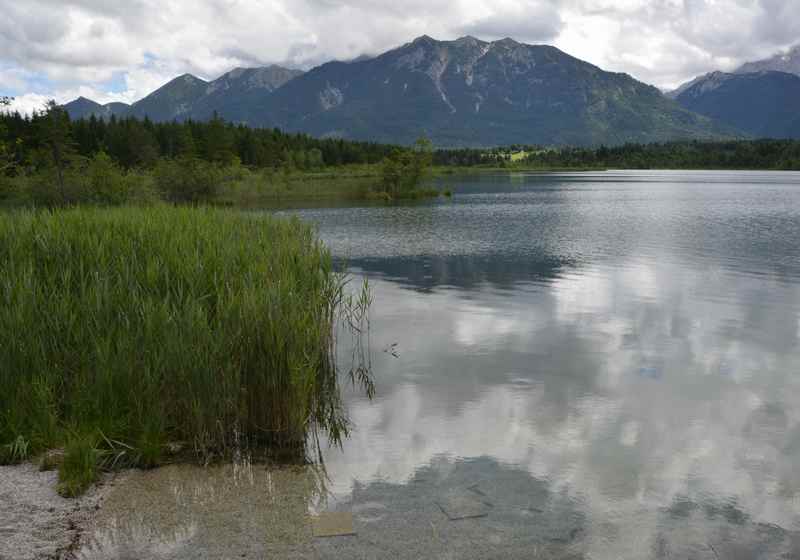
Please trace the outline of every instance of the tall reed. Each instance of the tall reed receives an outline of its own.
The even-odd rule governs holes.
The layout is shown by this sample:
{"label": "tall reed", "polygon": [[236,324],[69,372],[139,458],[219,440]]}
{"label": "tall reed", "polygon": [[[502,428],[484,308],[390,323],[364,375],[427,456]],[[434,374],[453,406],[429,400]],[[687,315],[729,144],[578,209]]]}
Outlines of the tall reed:
{"label": "tall reed", "polygon": [[[33,452],[63,445],[69,434],[91,434],[145,465],[157,462],[160,448],[168,441],[188,441],[201,453],[222,449],[240,436],[269,445],[302,444],[310,430],[323,430],[336,441],[347,432],[347,419],[341,403],[333,337],[337,320],[360,316],[368,296],[347,296],[346,279],[334,271],[330,255],[310,226],[299,221],[226,210],[159,206],[147,208],[88,209],[0,212],[0,445],[26,439]],[[371,379],[357,365],[350,376],[371,394]]]}

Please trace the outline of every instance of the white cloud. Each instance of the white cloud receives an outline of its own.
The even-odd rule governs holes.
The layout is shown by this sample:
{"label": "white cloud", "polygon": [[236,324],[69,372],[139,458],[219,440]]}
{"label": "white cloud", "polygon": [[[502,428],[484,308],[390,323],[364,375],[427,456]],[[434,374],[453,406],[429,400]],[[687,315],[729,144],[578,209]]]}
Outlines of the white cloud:
{"label": "white cloud", "polygon": [[16,111],[28,115],[35,111],[39,111],[43,109],[46,102],[52,98],[46,95],[30,93],[15,98],[7,109],[7,110],[12,112]]}
{"label": "white cloud", "polygon": [[487,39],[499,39],[510,37],[522,42],[541,43],[551,41],[557,37],[563,28],[563,22],[556,3],[548,0],[538,0],[518,1],[501,0],[493,3],[489,13],[465,25],[461,29],[465,33]]}
{"label": "white cloud", "polygon": [[793,0],[413,0],[401,2],[393,0],[139,0],[124,1],[94,0],[0,0],[0,69],[0,91],[26,97],[34,94],[61,99],[78,88],[95,88],[103,98],[128,101],[140,97],[183,71],[211,79],[233,67],[281,63],[304,68],[332,59],[345,59],[382,52],[423,34],[449,40],[467,33],[489,39],[510,36],[525,42],[547,42],[609,70],[622,71],[665,88],[714,69],[730,69],[747,60],[763,57],[792,44],[800,34],[800,14]]}

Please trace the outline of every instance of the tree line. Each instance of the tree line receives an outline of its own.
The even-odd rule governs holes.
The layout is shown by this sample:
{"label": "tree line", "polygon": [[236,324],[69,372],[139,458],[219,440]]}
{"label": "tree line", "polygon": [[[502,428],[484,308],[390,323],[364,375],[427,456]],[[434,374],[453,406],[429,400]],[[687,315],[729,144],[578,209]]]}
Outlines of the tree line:
{"label": "tree line", "polygon": [[307,135],[286,133],[276,129],[256,129],[227,122],[216,116],[206,122],[193,121],[158,123],[145,119],[111,117],[107,119],[92,117],[72,121],[63,107],[51,102],[42,110],[28,116],[7,112],[0,113],[0,143],[7,147],[17,166],[35,166],[44,164],[43,151],[49,155],[54,134],[58,136],[64,149],[77,156],[90,157],[102,150],[116,163],[127,169],[138,167],[151,167],[161,158],[194,157],[223,165],[237,161],[243,165],[255,167],[290,167],[302,170],[312,170],[330,166],[377,163],[392,152],[395,147],[376,143],[314,138]]}
{"label": "tree line", "polygon": [[[800,140],[763,139],[758,140],[724,141],[681,141],[647,144],[627,144],[611,147],[580,148],[576,147],[550,148],[539,146],[518,146],[489,149],[452,149],[438,150],[434,155],[434,164],[450,166],[516,167],[548,169],[601,169],[605,168],[646,169],[731,169],[800,170]],[[512,162],[512,154],[523,155]]]}
{"label": "tree line", "polygon": [[[160,123],[132,118],[108,118],[71,119],[64,108],[51,101],[40,111],[27,116],[5,110],[11,100],[0,97],[0,200],[39,205],[58,205],[80,203],[119,204],[156,197],[174,202],[218,201],[220,193],[252,194],[301,197],[328,186],[329,195],[358,197],[411,198],[437,194],[419,189],[429,174],[430,167],[494,167],[541,170],[626,168],[636,169],[800,169],[800,140],[760,140],[713,142],[690,141],[589,148],[518,145],[485,149],[436,149],[424,138],[411,147],[335,139],[320,139],[273,129],[256,129],[230,123],[216,116],[206,122],[178,122]],[[297,177],[320,177],[317,185],[306,182],[298,186]]]}
{"label": "tree line", "polygon": [[4,97],[0,102],[0,197],[40,205],[60,205],[86,202],[117,204],[154,196],[176,202],[199,202],[213,199],[227,184],[259,191],[292,188],[289,178],[299,173],[318,172],[345,167],[372,166],[376,182],[374,190],[396,197],[418,183],[429,165],[429,143],[413,149],[371,142],[316,138],[303,134],[290,134],[277,129],[256,129],[227,122],[217,116],[206,122],[193,121],[160,123],[132,118],[95,118],[72,120],[64,108],[51,100],[42,110],[27,116],[2,110],[11,101]]}

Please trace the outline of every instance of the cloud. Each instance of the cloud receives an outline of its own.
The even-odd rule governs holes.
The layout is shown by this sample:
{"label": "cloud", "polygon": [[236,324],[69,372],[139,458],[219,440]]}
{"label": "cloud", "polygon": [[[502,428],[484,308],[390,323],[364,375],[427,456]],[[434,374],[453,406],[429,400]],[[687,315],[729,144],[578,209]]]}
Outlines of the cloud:
{"label": "cloud", "polygon": [[30,115],[32,113],[43,109],[50,96],[33,93],[20,96],[14,98],[10,106],[7,110],[11,112],[18,112],[22,114]]}
{"label": "cloud", "polygon": [[563,21],[555,4],[550,2],[532,1],[501,3],[496,4],[492,13],[467,24],[461,28],[464,33],[487,39],[498,39],[510,37],[520,41],[535,43],[540,43],[550,41],[556,38],[563,27]]}
{"label": "cloud", "polygon": [[[669,87],[713,69],[732,69],[743,62],[766,56],[791,45],[800,35],[800,13],[793,0],[406,0],[131,0],[125,2],[103,0],[0,0],[0,93],[20,96],[34,94],[60,98],[79,88],[92,88],[118,100],[130,100],[186,71],[211,79],[234,67],[276,63],[304,69],[331,59],[351,59],[363,54],[377,54],[424,34],[445,40],[468,34],[491,40],[508,36],[524,42],[549,43],[609,70],[625,72],[655,85]],[[120,82],[128,86],[125,92],[116,87]]]}
{"label": "cloud", "polygon": [[561,16],[565,23],[562,32],[554,43],[568,52],[610,70],[626,72],[641,80],[666,88],[673,87],[697,75],[714,70],[731,70],[746,61],[762,58],[790,45],[800,37],[800,16],[791,0],[655,0],[651,1],[627,0],[569,0],[561,4]]}
{"label": "cloud", "polygon": [[[518,290],[515,299],[489,287],[460,292],[451,288],[430,290],[422,296],[381,278],[369,279],[382,310],[370,326],[375,347],[399,341],[400,359],[379,353],[374,363],[380,398],[373,401],[355,395],[347,404],[356,427],[351,438],[344,440],[344,453],[330,452],[325,462],[332,492],[350,494],[355,481],[408,482],[421,467],[445,457],[469,460],[489,456],[506,465],[517,465],[556,488],[581,494],[592,519],[606,519],[613,508],[616,526],[637,519],[637,534],[620,533],[613,541],[635,551],[636,541],[659,536],[658,511],[686,494],[686,480],[699,495],[736,497],[740,509],[759,521],[789,526],[797,516],[797,505],[785,496],[760,489],[755,470],[780,483],[791,479],[800,461],[798,453],[786,454],[784,437],[769,437],[769,411],[776,412],[786,425],[778,434],[791,434],[800,429],[800,418],[791,405],[800,395],[800,384],[794,379],[797,329],[781,335],[798,321],[792,305],[761,313],[753,311],[764,304],[750,292],[754,286],[765,293],[785,289],[789,301],[800,302],[798,287],[779,288],[777,281],[724,273],[709,275],[706,269],[691,267],[677,280],[671,268],[650,259],[631,259],[611,268],[589,265],[558,276],[547,290]],[[590,557],[626,557],[625,552],[608,553],[607,523],[587,540]],[[720,315],[720,302],[671,296],[702,292],[731,294]],[[649,363],[660,356],[663,377],[641,376],[641,365]],[[719,333],[735,324],[742,326],[741,336],[720,338]],[[775,340],[790,339],[791,346],[776,352]],[[398,323],[420,326],[398,332]],[[682,321],[688,316],[703,316],[703,321]]]}

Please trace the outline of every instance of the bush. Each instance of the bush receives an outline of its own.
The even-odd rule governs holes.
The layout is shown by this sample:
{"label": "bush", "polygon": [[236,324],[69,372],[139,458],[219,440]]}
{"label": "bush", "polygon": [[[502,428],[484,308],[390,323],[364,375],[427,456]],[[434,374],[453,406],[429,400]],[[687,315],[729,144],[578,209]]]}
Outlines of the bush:
{"label": "bush", "polygon": [[5,204],[17,197],[17,184],[13,178],[4,175],[0,175],[0,204]]}
{"label": "bush", "polygon": [[123,204],[131,198],[131,183],[126,175],[111,159],[106,153],[101,151],[91,158],[85,170],[85,186],[82,198],[95,203],[106,205],[116,205]]}
{"label": "bush", "polygon": [[39,207],[55,207],[82,204],[93,204],[109,206],[131,203],[149,203],[155,201],[156,197],[152,187],[152,179],[149,174],[136,171],[125,171],[112,161],[108,155],[101,151],[89,159],[76,158],[72,166],[64,171],[64,193],[57,186],[56,170],[52,167],[44,166],[28,176],[20,176],[10,179],[14,189],[14,196],[22,203],[26,202]]}
{"label": "bush", "polygon": [[217,165],[193,157],[183,157],[176,159],[161,159],[154,170],[154,178],[156,186],[161,193],[165,200],[172,202],[184,202],[195,203],[211,201],[217,194],[220,184],[223,179],[222,173]]}
{"label": "bush", "polygon": [[417,198],[414,194],[417,189],[428,176],[432,162],[432,150],[430,141],[421,138],[416,143],[413,150],[403,150],[397,149],[382,161],[381,172],[382,177],[381,186],[382,192],[387,193],[394,198]]}

